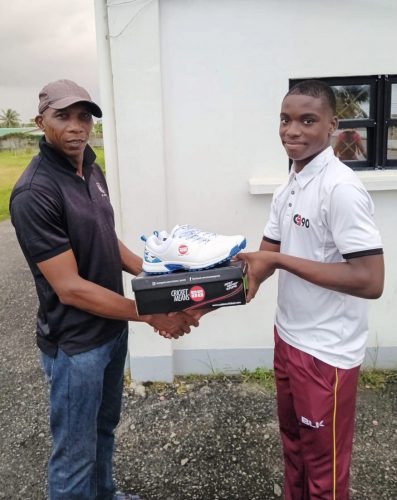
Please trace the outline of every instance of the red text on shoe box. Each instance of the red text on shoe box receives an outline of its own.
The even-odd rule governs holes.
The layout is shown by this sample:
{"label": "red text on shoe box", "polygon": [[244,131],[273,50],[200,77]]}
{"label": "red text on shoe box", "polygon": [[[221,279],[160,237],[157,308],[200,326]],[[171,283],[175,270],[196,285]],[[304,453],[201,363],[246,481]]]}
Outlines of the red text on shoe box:
{"label": "red text on shoe box", "polygon": [[232,261],[227,264],[200,271],[181,272],[181,271],[168,274],[154,275],[142,273],[132,280],[132,286],[135,296],[137,310],[140,315],[173,312],[189,309],[215,308],[245,304],[247,287],[246,264],[241,261]]}

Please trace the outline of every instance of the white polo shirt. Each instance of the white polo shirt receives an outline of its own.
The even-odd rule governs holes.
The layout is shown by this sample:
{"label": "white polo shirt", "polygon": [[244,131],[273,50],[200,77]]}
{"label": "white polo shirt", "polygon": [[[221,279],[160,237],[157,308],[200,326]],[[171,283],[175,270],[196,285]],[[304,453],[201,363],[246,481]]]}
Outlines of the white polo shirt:
{"label": "white polo shirt", "polygon": [[[264,231],[264,239],[280,243],[280,252],[302,258],[326,263],[339,262],[359,256],[383,253],[381,239],[373,220],[374,206],[369,194],[353,171],[335,157],[332,147],[328,147],[308,164],[297,175],[293,167],[288,182],[275,191],[272,202],[270,217]],[[359,365],[363,361],[368,334],[367,313],[368,300],[325,289],[308,282],[284,270],[279,270],[278,298],[275,322],[280,337],[289,344],[333,366],[348,369]]]}

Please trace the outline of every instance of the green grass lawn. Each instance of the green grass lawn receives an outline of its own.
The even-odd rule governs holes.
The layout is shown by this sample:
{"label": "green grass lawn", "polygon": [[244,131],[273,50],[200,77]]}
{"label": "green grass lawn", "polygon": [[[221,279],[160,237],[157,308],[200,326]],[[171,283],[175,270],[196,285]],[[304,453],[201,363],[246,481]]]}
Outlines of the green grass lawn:
{"label": "green grass lawn", "polygon": [[[9,218],[9,212],[8,208],[10,195],[14,185],[24,170],[30,162],[33,156],[37,154],[37,150],[33,149],[28,150],[12,151],[6,151],[0,150],[0,221]],[[104,171],[105,166],[104,153],[103,148],[93,148],[97,156],[97,162]]]}

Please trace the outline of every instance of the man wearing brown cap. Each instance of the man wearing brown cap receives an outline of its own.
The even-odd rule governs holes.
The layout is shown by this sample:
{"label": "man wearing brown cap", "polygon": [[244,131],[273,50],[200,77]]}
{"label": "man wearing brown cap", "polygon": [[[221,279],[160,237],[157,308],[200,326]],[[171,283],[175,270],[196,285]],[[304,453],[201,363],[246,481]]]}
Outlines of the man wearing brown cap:
{"label": "man wearing brown cap", "polygon": [[37,343],[41,351],[44,369],[50,382],[50,419],[53,447],[49,463],[49,496],[51,500],[131,499],[140,497],[116,492],[112,476],[114,433],[120,414],[124,366],[127,349],[127,321],[144,321],[168,338],[181,336],[199,323],[183,312],[171,317],[165,315],[138,316],[134,301],[123,297],[122,270],[135,275],[141,271],[142,259],[130,251],[118,240],[114,226],[114,217],[105,178],[95,161],[95,155],[88,142],[93,123],[92,115],[102,117],[101,110],[85,89],[68,80],[59,80],[44,86],[39,95],[39,113],[35,122],[44,133],[40,143],[40,152],[32,161],[14,187],[10,202],[11,217],[20,245],[34,277],[39,301],[37,320]]}

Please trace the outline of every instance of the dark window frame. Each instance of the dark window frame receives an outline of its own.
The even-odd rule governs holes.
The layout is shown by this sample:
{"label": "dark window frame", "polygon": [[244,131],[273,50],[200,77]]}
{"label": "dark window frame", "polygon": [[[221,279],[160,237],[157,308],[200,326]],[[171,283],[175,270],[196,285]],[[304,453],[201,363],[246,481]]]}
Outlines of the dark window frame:
{"label": "dark window frame", "polygon": [[382,161],[386,168],[397,168],[397,159],[391,160],[387,159],[388,133],[389,127],[393,126],[397,127],[397,118],[391,118],[391,108],[392,86],[393,84],[397,84],[397,75],[389,76],[385,75],[385,98],[384,102],[385,107],[384,111],[385,119],[383,125],[383,156]]}
{"label": "dark window frame", "polygon": [[[344,161],[345,164],[355,170],[370,170],[397,169],[397,159],[387,159],[388,133],[389,127],[393,126],[397,126],[397,118],[391,118],[390,113],[391,105],[392,85],[397,83],[397,75],[367,75],[363,76],[324,77],[316,77],[316,79],[323,81],[331,86],[365,85],[369,85],[370,89],[370,99],[369,118],[365,119],[361,118],[349,120],[346,119],[340,120],[338,130],[353,128],[367,128],[367,158],[364,160]],[[298,83],[307,79],[289,79],[289,88]]]}

